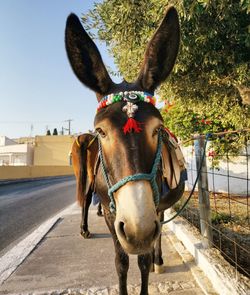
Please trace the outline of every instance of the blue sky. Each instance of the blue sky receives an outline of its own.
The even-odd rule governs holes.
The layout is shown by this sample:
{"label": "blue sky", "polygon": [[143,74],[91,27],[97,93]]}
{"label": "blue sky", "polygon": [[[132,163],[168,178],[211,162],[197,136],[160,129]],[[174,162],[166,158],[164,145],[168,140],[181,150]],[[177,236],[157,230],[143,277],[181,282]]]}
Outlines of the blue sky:
{"label": "blue sky", "polygon": [[[97,102],[94,94],[80,83],[73,73],[67,59],[64,44],[64,32],[66,19],[69,13],[73,12],[80,16],[93,6],[94,0],[45,0],[41,1],[27,0],[0,0],[0,135],[11,137],[29,136],[31,132],[31,124],[33,124],[32,135],[43,135],[46,131],[46,125],[52,132],[55,127],[60,130],[62,126],[67,127],[67,123],[62,121],[73,118],[72,126],[73,132],[83,132],[93,128],[93,123]],[[108,55],[104,45],[97,44],[103,57],[105,63],[112,66],[112,60]]]}

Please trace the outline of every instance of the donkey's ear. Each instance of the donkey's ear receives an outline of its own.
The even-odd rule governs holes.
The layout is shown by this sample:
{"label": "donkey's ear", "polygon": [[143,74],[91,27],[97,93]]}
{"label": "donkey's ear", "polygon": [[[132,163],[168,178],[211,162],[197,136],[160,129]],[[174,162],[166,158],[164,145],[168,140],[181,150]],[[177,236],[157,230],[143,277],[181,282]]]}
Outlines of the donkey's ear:
{"label": "donkey's ear", "polygon": [[98,94],[104,95],[108,93],[113,84],[113,83],[105,67],[100,54],[95,44],[86,32],[82,26],[78,17],[74,14],[70,14],[67,19],[66,27],[65,32],[65,42],[67,54],[71,65],[74,72],[81,82],[88,87],[94,91]]}
{"label": "donkey's ear", "polygon": [[180,30],[178,16],[176,9],[174,7],[170,7],[167,11],[163,20],[151,39],[147,47],[142,67],[137,81],[145,91],[153,93],[156,87],[160,85],[160,83],[164,81],[170,73],[175,63],[178,51],[179,46],[180,34]]}

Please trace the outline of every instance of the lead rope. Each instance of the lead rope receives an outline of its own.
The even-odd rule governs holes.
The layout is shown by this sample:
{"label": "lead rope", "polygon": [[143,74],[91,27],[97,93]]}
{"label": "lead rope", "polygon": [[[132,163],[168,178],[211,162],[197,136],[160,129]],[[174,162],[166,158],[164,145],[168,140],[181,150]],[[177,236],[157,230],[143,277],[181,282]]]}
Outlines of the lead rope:
{"label": "lead rope", "polygon": [[[102,148],[99,136],[98,137],[98,149],[100,161],[102,172],[104,178],[108,187],[108,191],[112,186],[109,179],[105,166],[103,155]],[[111,213],[114,213],[115,211],[115,203],[114,198],[112,193],[110,196],[109,194],[110,199],[110,203],[109,206]]]}
{"label": "lead rope", "polygon": [[153,193],[155,206],[158,206],[160,200],[160,196],[158,186],[156,181],[156,177],[158,169],[159,164],[161,159],[161,151],[162,141],[161,132],[159,132],[157,150],[153,166],[150,174],[142,173],[140,173],[128,176],[122,179],[112,186],[108,176],[108,174],[106,170],[105,165],[102,149],[102,148],[99,137],[98,138],[99,155],[100,159],[101,166],[102,172],[103,175],[108,187],[108,194],[110,198],[110,202],[109,206],[112,213],[115,213],[116,209],[115,204],[113,193],[128,182],[131,181],[146,180],[150,181]]}

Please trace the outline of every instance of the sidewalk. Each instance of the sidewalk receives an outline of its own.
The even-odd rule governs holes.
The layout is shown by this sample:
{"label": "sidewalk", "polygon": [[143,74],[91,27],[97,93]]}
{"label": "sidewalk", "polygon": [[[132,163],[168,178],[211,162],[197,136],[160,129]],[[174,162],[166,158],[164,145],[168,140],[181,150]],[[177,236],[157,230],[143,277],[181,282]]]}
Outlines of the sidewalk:
{"label": "sidewalk", "polygon": [[[34,249],[22,263],[0,287],[0,294],[81,294],[90,295],[94,294],[103,295],[118,295],[117,286],[118,281],[115,268],[114,259],[114,248],[111,236],[108,231],[103,218],[96,215],[96,208],[91,208],[89,215],[89,228],[93,238],[85,240],[79,235],[80,214],[80,210],[75,204],[70,212],[56,219],[53,227],[43,238]],[[177,295],[199,295],[204,294],[197,285],[188,267],[183,261],[172,245],[165,232],[162,240],[163,248],[163,257],[166,270],[164,274],[150,274],[150,295],[166,294]],[[128,290],[130,295],[139,294],[140,276],[137,264],[137,256],[130,256],[130,266],[128,276]]]}

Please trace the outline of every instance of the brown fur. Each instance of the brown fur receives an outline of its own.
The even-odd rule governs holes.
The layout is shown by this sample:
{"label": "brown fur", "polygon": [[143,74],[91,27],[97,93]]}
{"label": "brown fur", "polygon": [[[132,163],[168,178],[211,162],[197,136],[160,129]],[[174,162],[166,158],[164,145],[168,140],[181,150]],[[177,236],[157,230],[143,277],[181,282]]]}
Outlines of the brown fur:
{"label": "brown fur", "polygon": [[[111,79],[104,65],[97,47],[83,28],[78,18],[73,13],[68,17],[65,34],[66,49],[70,63],[76,75],[83,84],[95,91],[98,101],[105,95],[122,91],[136,90],[149,92],[153,94],[155,90],[167,77],[173,68],[178,51],[180,32],[177,12],[174,7],[169,7],[159,27],[149,42],[138,78],[135,82],[131,83],[125,81],[116,85]],[[158,110],[151,105],[143,102],[138,103],[139,110],[136,114],[136,120],[145,123],[142,133],[122,134],[122,127],[127,119],[126,114],[120,112],[124,102],[117,102],[100,111],[95,118],[95,127],[103,129],[105,136],[100,139],[103,150],[104,158],[108,175],[113,184],[129,174],[138,173],[150,173],[154,160],[157,143],[157,136],[146,134],[147,122],[152,116],[162,122],[161,116]],[[105,219],[113,238],[116,254],[116,265],[119,281],[119,289],[120,295],[127,295],[127,273],[129,265],[129,259],[118,239],[118,232],[115,227],[115,215],[110,212],[108,208],[109,198],[107,192],[108,188],[100,169],[97,169],[97,174],[94,178],[94,166],[97,150],[96,142],[92,148],[87,146],[92,135],[84,134],[81,140],[82,144],[80,155],[80,162],[75,159],[73,161],[77,178],[79,199],[87,213],[94,184],[105,208]],[[142,254],[138,255],[138,263],[141,273],[141,295],[148,295],[148,278],[152,256],[149,248],[145,247]],[[158,211],[163,210],[178,200],[183,192],[183,182],[165,196],[159,206]],[[156,250],[153,257],[154,261],[157,265],[162,265],[160,238],[158,240]],[[83,235],[88,237],[87,222],[83,228]],[[158,235],[152,233],[148,238],[153,242]],[[142,246],[145,240],[136,238]],[[162,174],[158,179],[161,184]],[[159,220],[153,222],[159,225]],[[150,143],[146,142],[151,138]],[[84,219],[87,221],[87,214]]]}
{"label": "brown fur", "polygon": [[89,147],[90,142],[94,139],[94,136],[90,134],[81,134],[74,142],[72,148],[72,159],[73,167],[77,183],[77,199],[80,206],[83,207],[84,200],[85,200],[87,195],[90,191],[93,192],[94,184],[94,169],[95,163],[97,159],[98,146],[96,141],[93,141]]}

